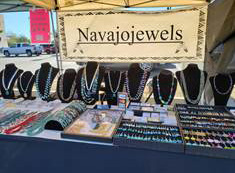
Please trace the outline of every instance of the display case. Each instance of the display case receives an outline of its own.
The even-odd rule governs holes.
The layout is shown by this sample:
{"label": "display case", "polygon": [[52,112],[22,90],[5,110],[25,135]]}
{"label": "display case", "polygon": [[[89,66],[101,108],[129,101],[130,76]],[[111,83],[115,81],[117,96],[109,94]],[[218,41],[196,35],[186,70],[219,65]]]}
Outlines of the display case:
{"label": "display case", "polygon": [[184,151],[184,147],[182,138],[180,133],[180,129],[176,126],[158,125],[151,123],[139,123],[127,121],[122,121],[114,137],[113,143],[116,145],[121,146],[138,148],[156,150],[163,151],[167,151],[183,153]]}
{"label": "display case", "polygon": [[62,138],[68,138],[73,139],[84,140],[102,142],[112,143],[112,139],[113,135],[121,120],[121,118],[123,113],[122,111],[110,110],[106,110],[88,109],[67,128],[64,131],[61,135]]}

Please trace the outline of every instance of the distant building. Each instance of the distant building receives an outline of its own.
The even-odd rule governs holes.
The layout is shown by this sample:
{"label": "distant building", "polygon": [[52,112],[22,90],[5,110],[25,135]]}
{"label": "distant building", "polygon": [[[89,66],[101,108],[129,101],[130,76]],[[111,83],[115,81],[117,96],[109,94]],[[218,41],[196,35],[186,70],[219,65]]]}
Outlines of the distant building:
{"label": "distant building", "polygon": [[8,47],[7,37],[6,36],[5,31],[4,20],[4,16],[2,15],[0,15],[0,48],[4,47]]}

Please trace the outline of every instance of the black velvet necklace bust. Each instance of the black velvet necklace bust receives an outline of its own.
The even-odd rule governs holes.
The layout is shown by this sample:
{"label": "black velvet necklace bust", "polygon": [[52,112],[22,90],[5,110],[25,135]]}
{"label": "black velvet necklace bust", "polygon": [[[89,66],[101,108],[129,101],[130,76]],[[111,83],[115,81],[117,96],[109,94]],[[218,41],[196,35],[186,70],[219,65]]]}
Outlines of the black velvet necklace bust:
{"label": "black velvet necklace bust", "polygon": [[218,74],[215,76],[213,76],[209,78],[209,79],[212,89],[214,97],[214,104],[217,105],[222,106],[226,106],[230,96],[232,92],[234,83],[233,76],[232,74]]}
{"label": "black velvet necklace bust", "polygon": [[106,99],[109,105],[117,105],[117,94],[118,92],[122,92],[123,90],[124,83],[125,79],[125,73],[120,71],[109,71],[105,73],[104,79],[105,83],[105,87]]}
{"label": "black velvet necklace bust", "polygon": [[[37,70],[36,70],[35,74],[36,78],[36,81],[37,95],[39,91],[40,95],[44,95],[47,94],[43,92],[45,92],[45,88],[49,86],[46,86],[46,84],[49,77],[50,79],[49,83],[50,85],[51,86],[55,78],[59,71],[59,69],[57,68],[52,67],[50,64],[51,63],[42,63],[40,69]],[[45,101],[49,101],[54,100],[54,99],[50,97],[50,92],[49,90],[48,97],[42,98],[41,99]],[[51,69],[51,76],[49,73]],[[37,75],[38,77],[38,84],[37,81]],[[39,70],[40,70],[40,72],[38,75]]]}
{"label": "black velvet necklace bust", "polygon": [[33,99],[32,95],[32,91],[33,85],[35,81],[35,77],[32,72],[28,71],[27,71],[23,73],[22,73],[20,77],[18,78],[17,85],[20,95],[25,99]]}
{"label": "black velvet necklace bust", "polygon": [[[84,101],[86,104],[91,105],[95,104],[98,99],[100,86],[103,79],[105,73],[105,69],[98,64],[97,62],[92,62],[92,61],[87,63],[85,68],[82,68],[78,71],[76,80],[77,88],[77,93],[78,99]],[[86,88],[85,84],[82,84],[82,77],[85,78],[84,71],[85,69],[86,71],[86,77],[87,81],[85,81],[89,87],[92,87],[91,84],[93,81],[95,77],[94,76],[96,72],[96,71],[98,67],[98,79],[96,91],[91,93],[89,98],[91,98],[91,101],[88,101],[88,98],[84,96],[84,94],[82,91],[82,90],[86,92],[86,93],[88,92]]]}
{"label": "black velvet necklace bust", "polygon": [[74,94],[76,89],[76,76],[77,74],[75,70],[73,69],[68,69],[63,73],[65,74],[60,75],[57,82],[57,94],[62,103],[68,103],[72,101],[73,99]]}
{"label": "black velvet necklace bust", "polygon": [[[126,87],[127,93],[129,87],[129,91],[128,95],[131,102],[140,102],[141,99],[144,91],[144,89],[150,75],[150,73],[149,71],[145,71],[140,68],[138,63],[135,63],[131,64],[128,70],[128,72],[126,78]],[[143,75],[144,77],[145,75],[144,80],[142,80]],[[141,80],[142,82],[144,81],[146,82],[141,84]],[[138,92],[141,91],[141,93]],[[139,95],[139,97],[136,96]],[[139,88],[141,87],[142,89]]]}
{"label": "black velvet necklace bust", "polygon": [[[154,99],[156,103],[157,104],[166,105],[170,105],[172,102],[174,98],[176,92],[177,86],[177,80],[174,76],[174,75],[171,71],[167,70],[162,70],[158,76],[153,77],[153,81],[152,83],[153,87],[153,91]],[[160,89],[160,93],[159,95],[159,91]],[[159,80],[159,84],[158,82]],[[160,97],[161,95],[161,99]],[[162,100],[164,101],[161,101]]]}
{"label": "black velvet necklace bust", "polygon": [[10,63],[12,64],[7,64],[5,65],[5,69],[0,72],[0,87],[3,98],[8,99],[15,99],[15,95],[13,89],[14,86],[17,79],[23,71],[24,70],[19,69],[14,65],[16,64]]}
{"label": "black velvet necklace bust", "polygon": [[[187,91],[185,91],[185,89],[183,86],[183,84],[181,76],[181,71],[177,71],[176,74],[176,76],[179,82],[184,95],[185,100],[187,104],[193,104],[195,103],[190,102],[190,100],[188,100],[186,96],[186,92],[188,93],[188,97],[192,100],[196,100],[199,96],[201,99],[201,96],[202,92],[200,92],[200,85],[202,85],[203,83],[202,90],[203,92],[207,78],[207,73],[204,71],[202,71],[198,68],[197,64],[190,64],[183,70],[182,70],[187,88],[186,87]],[[204,80],[202,84],[201,83],[201,72],[204,74]],[[196,105],[198,104],[200,100],[195,104]],[[200,93],[200,96],[199,95]]]}

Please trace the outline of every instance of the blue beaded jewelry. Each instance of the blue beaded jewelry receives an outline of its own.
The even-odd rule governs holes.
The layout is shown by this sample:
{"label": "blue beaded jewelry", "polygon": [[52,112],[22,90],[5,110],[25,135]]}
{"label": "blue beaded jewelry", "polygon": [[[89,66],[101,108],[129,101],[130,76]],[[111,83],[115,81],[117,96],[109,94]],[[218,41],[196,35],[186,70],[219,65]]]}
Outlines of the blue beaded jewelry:
{"label": "blue beaded jewelry", "polygon": [[168,101],[163,100],[163,99],[160,92],[160,84],[159,77],[160,73],[157,77],[157,89],[158,91],[159,99],[163,105],[168,105],[172,99],[173,95],[172,97],[174,86],[174,77],[172,74],[172,80],[170,92],[169,96],[167,100]]}
{"label": "blue beaded jewelry", "polygon": [[44,89],[44,93],[42,94],[40,93],[39,84],[39,78],[40,70],[42,69],[39,69],[36,77],[36,86],[37,96],[38,96],[43,100],[47,100],[49,98],[50,94],[51,84],[52,86],[51,82],[52,72],[52,67],[50,67],[50,68],[46,82],[45,88]]}

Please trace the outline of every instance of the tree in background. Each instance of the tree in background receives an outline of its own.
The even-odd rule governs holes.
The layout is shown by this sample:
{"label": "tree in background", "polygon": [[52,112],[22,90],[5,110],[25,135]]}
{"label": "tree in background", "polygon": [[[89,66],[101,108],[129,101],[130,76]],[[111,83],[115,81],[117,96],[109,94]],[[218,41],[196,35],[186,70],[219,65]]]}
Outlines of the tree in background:
{"label": "tree in background", "polygon": [[30,39],[23,35],[17,35],[13,33],[7,35],[8,39],[8,45],[10,46],[14,45],[18,43],[30,43]]}

